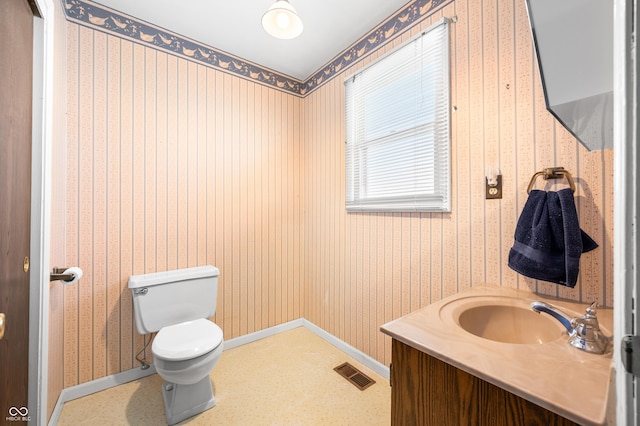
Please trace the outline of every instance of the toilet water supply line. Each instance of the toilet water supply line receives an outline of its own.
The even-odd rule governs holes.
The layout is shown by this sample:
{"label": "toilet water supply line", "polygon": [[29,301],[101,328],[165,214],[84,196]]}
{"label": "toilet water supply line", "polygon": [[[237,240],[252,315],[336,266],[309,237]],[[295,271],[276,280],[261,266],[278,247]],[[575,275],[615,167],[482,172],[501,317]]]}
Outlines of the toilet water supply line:
{"label": "toilet water supply line", "polygon": [[148,369],[150,366],[147,362],[145,357],[142,359],[139,358],[140,354],[145,351],[145,350],[149,344],[153,339],[157,333],[152,333],[151,337],[147,343],[146,339],[146,335],[143,335],[144,343],[145,341],[143,348],[137,353],[135,357],[137,361],[141,363],[141,369],[144,370]]}

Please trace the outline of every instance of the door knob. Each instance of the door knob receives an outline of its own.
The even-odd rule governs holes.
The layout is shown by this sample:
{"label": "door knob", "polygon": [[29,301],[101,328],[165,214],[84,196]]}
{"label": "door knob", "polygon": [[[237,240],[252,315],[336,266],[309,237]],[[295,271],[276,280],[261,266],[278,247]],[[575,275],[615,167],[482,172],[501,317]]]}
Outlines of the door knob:
{"label": "door knob", "polygon": [[0,313],[0,340],[4,337],[5,325],[5,315],[4,313]]}

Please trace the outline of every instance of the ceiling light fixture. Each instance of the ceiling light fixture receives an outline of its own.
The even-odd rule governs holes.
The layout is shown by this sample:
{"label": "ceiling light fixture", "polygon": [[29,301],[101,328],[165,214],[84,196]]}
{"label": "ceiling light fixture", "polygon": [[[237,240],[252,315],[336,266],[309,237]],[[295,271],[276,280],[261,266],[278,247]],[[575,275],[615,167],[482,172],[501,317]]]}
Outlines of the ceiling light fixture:
{"label": "ceiling light fixture", "polygon": [[272,36],[281,39],[292,39],[300,35],[303,29],[303,23],[293,7],[290,5],[288,0],[277,0],[262,17],[262,25],[266,32]]}

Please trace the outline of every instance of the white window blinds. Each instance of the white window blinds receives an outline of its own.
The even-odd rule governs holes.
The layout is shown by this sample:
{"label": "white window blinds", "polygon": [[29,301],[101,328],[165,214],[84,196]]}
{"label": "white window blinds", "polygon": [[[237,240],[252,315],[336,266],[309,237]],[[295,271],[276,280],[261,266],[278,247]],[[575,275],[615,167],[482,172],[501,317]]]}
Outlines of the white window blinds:
{"label": "white window blinds", "polygon": [[443,19],[418,36],[346,80],[346,210],[373,211],[450,211],[449,46],[448,21]]}

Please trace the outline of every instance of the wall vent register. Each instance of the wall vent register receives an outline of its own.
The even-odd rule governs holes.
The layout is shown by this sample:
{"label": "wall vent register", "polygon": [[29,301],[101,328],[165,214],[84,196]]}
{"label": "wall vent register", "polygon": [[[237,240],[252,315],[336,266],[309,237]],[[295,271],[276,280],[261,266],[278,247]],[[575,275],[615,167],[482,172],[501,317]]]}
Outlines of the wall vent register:
{"label": "wall vent register", "polygon": [[373,385],[375,381],[367,376],[349,363],[346,362],[334,368],[335,371],[337,372],[360,390],[364,390]]}

